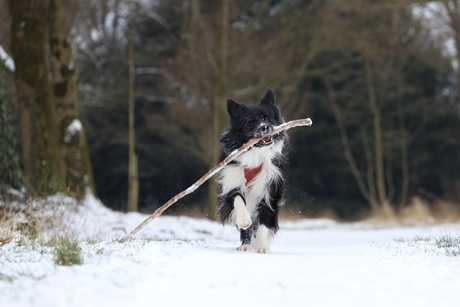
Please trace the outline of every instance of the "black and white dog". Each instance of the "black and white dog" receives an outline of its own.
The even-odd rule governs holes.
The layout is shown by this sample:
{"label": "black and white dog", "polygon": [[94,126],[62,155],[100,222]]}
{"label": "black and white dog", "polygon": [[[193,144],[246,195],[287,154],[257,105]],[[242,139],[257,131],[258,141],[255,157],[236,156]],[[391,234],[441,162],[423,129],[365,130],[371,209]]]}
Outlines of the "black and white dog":
{"label": "black and white dog", "polygon": [[[254,250],[259,253],[268,253],[270,240],[279,228],[278,223],[278,213],[284,190],[284,180],[282,170],[284,163],[283,149],[288,137],[284,131],[271,137],[266,137],[226,166],[220,173],[218,178],[219,190],[219,213],[222,222],[234,223],[240,231],[241,245],[238,250]],[[274,127],[284,122],[279,109],[275,104],[275,93],[268,88],[266,94],[258,104],[246,106],[238,103],[231,99],[227,100],[227,110],[230,117],[230,128],[220,138],[224,158],[236,149],[253,138],[260,137],[272,132]]]}

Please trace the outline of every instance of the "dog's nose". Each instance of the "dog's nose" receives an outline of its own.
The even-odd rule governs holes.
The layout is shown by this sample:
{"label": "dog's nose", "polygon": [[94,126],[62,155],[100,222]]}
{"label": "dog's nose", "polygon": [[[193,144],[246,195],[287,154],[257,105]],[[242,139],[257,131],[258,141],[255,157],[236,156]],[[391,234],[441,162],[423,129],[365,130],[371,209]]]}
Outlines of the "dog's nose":
{"label": "dog's nose", "polygon": [[272,129],[271,128],[270,126],[266,124],[262,124],[260,127],[260,130],[263,135],[270,133]]}

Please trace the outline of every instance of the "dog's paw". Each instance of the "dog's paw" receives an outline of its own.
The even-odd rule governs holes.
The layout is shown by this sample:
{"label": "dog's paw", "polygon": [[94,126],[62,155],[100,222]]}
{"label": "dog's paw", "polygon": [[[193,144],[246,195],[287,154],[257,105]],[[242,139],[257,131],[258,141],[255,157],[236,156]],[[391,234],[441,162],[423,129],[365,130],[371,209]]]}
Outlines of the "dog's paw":
{"label": "dog's paw", "polygon": [[263,254],[267,254],[271,251],[270,250],[268,246],[259,246],[258,248],[257,246],[256,252],[259,253]]}
{"label": "dog's paw", "polygon": [[249,251],[253,250],[252,246],[249,244],[243,244],[236,249],[239,251]]}
{"label": "dog's paw", "polygon": [[247,215],[237,216],[236,223],[237,227],[244,230],[248,229],[251,226],[252,222],[248,212],[248,214]]}

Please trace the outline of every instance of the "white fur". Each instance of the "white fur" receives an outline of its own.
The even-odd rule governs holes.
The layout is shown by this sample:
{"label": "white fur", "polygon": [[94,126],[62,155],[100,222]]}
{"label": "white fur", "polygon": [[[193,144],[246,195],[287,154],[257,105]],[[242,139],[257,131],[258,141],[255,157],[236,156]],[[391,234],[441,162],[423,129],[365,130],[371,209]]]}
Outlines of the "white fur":
{"label": "white fur", "polygon": [[252,245],[250,244],[243,244],[237,248],[237,250],[242,251],[252,251],[253,249]]}
{"label": "white fur", "polygon": [[[282,176],[280,171],[271,161],[277,156],[282,154],[283,141],[267,146],[261,147],[254,147],[240,156],[235,160],[240,163],[228,165],[220,172],[219,179],[222,188],[221,195],[225,195],[234,189],[240,189],[246,201],[246,207],[249,212],[251,217],[254,218],[257,211],[257,206],[263,198],[269,204],[270,197],[267,188],[268,183]],[[244,168],[255,168],[263,163],[263,166],[259,174],[250,182],[249,186],[247,186],[244,174]]]}
{"label": "white fur", "polygon": [[253,168],[259,166],[263,162],[269,162],[278,155],[281,155],[284,143],[284,141],[278,141],[268,146],[258,147],[253,147],[249,150],[238,157],[236,160],[247,167]]}
{"label": "white fur", "polygon": [[270,252],[269,247],[269,242],[272,236],[272,234],[270,230],[265,226],[261,224],[258,228],[256,236],[252,243],[253,243],[254,248],[257,253],[268,253]]}
{"label": "white fur", "polygon": [[233,216],[234,223],[239,227],[237,228],[246,229],[250,227],[252,223],[250,214],[248,211],[244,202],[240,196],[236,196],[234,200],[234,208],[233,212],[234,218]]}

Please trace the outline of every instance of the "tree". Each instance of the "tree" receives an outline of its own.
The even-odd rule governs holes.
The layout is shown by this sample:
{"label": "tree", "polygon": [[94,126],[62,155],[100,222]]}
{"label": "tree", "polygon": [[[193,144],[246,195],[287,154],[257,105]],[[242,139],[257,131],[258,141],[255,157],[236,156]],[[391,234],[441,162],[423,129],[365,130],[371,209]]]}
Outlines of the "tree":
{"label": "tree", "polygon": [[64,191],[65,187],[60,165],[55,105],[51,92],[51,86],[48,78],[49,70],[48,65],[47,42],[48,20],[47,22],[48,5],[47,1],[9,1],[9,7],[12,18],[11,35],[11,48],[16,67],[15,74],[15,80],[20,118],[22,154],[24,167],[24,177],[29,188],[33,188],[40,194],[46,195],[59,191]]}
{"label": "tree", "polygon": [[20,165],[19,153],[17,145],[13,122],[12,121],[12,115],[10,102],[9,102],[5,93],[5,87],[2,67],[0,67],[0,143],[0,192],[4,192],[4,190],[10,187],[18,189],[22,187],[23,183]]}
{"label": "tree", "polygon": [[132,24],[130,27],[128,42],[128,64],[129,68],[128,87],[128,100],[129,132],[129,151],[128,184],[128,205],[127,207],[128,211],[138,211],[139,207],[138,200],[139,189],[138,180],[138,159],[135,150],[135,101],[135,76],[134,71],[135,67],[134,58],[134,45],[133,40],[134,32],[132,29]]}
{"label": "tree", "polygon": [[[416,156],[416,143],[429,134],[426,127],[432,119],[429,114],[439,114],[447,105],[442,93],[449,89],[448,83],[442,83],[449,71],[439,45],[430,43],[430,39],[418,20],[413,15],[409,1],[392,1],[384,3],[357,0],[333,3],[323,11],[322,24],[317,34],[323,37],[325,52],[316,57],[310,74],[306,75],[305,82],[317,91],[324,91],[327,95],[327,104],[336,122],[342,145],[343,159],[349,164],[349,172],[354,176],[355,186],[340,184],[348,187],[350,197],[357,189],[369,207],[376,211],[385,210],[390,205],[395,209],[406,206],[412,197],[417,194],[422,183],[419,178],[420,174],[420,163]],[[341,63],[341,65],[331,65],[331,63]],[[341,181],[337,177],[334,182]]]}
{"label": "tree", "polygon": [[[384,123],[393,122],[393,112],[389,113],[388,93],[397,91],[398,84],[390,80],[403,80],[400,76],[402,67],[397,66],[403,61],[404,52],[402,54],[400,35],[405,32],[409,23],[405,22],[400,16],[404,16],[405,2],[390,3],[384,6],[364,1],[356,1],[335,7],[330,12],[335,12],[338,21],[336,26],[345,31],[340,39],[346,39],[340,42],[349,48],[351,54],[358,54],[359,58],[354,64],[357,73],[362,73],[361,80],[358,84],[365,95],[348,104],[341,107],[337,104],[335,89],[339,85],[332,86],[328,76],[324,76],[326,89],[329,93],[331,107],[335,116],[341,136],[345,155],[360,190],[362,194],[374,210],[385,210],[391,201],[392,180],[391,162],[391,144],[387,141],[391,128]],[[354,126],[358,128],[358,136],[361,140],[364,152],[360,155],[353,153],[346,126]],[[401,162],[403,166],[402,195],[406,194],[408,186],[407,158],[404,154],[407,150],[407,143],[401,141]],[[344,109],[349,109],[352,113],[357,111],[369,115],[366,120],[360,116],[347,116],[348,124],[343,117]],[[371,40],[370,37],[375,37],[377,33],[386,40]],[[357,161],[356,156],[361,156],[365,161],[365,166]],[[400,114],[400,128],[404,130],[403,124],[404,114]],[[365,23],[366,27],[356,27]],[[358,105],[362,108],[358,111]],[[403,196],[404,202],[407,198]]]}
{"label": "tree", "polygon": [[[176,97],[178,101],[184,100],[184,91],[193,103],[190,108],[204,108],[206,112],[196,113],[198,117],[205,118],[212,124],[201,131],[194,129],[201,144],[202,156],[207,158],[209,167],[216,165],[220,158],[220,146],[218,142],[219,135],[225,130],[227,119],[225,108],[226,99],[231,96],[252,103],[256,103],[268,86],[274,88],[279,97],[287,97],[293,93],[306,72],[306,68],[320,48],[318,41],[309,40],[314,32],[314,18],[305,19],[304,14],[315,12],[320,6],[320,1],[282,1],[275,3],[265,0],[248,3],[225,1],[215,2],[211,5],[198,0],[189,0],[187,4],[176,59],[165,64],[165,68],[168,73],[166,82],[176,84],[180,92]],[[305,104],[299,103],[295,100],[279,99],[286,115],[294,116],[306,110]],[[207,207],[208,217],[214,218],[216,199],[216,190],[215,181],[210,181]],[[292,12],[293,7],[297,10],[293,16]],[[195,121],[189,121],[190,127]]]}
{"label": "tree", "polygon": [[[136,63],[133,71],[136,84],[134,99],[135,137],[135,152],[138,158],[139,210],[153,210],[179,190],[184,189],[201,175],[207,168],[199,151],[200,144],[196,140],[192,132],[184,122],[192,122],[190,114],[200,111],[179,108],[177,103],[171,102],[169,92],[163,89],[173,85],[160,83],[164,71],[159,63],[174,56],[177,43],[176,37],[180,27],[182,1],[153,2],[137,1],[130,2],[98,0],[99,1],[74,1],[73,31],[77,48],[77,65],[79,69],[79,93],[82,106],[82,119],[88,129],[88,136],[96,181],[104,183],[97,186],[99,196],[103,202],[121,210],[126,210],[129,171],[127,162],[130,150],[129,124],[126,103],[129,99],[127,90],[129,82],[129,38],[132,38],[133,52]],[[130,35],[128,25],[132,25],[135,35]],[[200,189],[198,198],[200,203],[204,193]],[[197,202],[195,193],[191,198],[193,202]],[[90,37],[87,33],[94,33]]]}
{"label": "tree", "polygon": [[[444,9],[448,16],[442,16],[445,15],[441,13],[441,16],[438,16],[437,20],[443,20],[447,25],[447,30],[448,34],[447,37],[453,38],[455,48],[454,55],[454,60],[457,66],[455,77],[456,83],[455,81],[456,96],[455,98],[457,105],[459,113],[460,115],[460,71],[459,67],[460,63],[460,2],[457,0],[443,0],[438,2],[442,3],[441,4],[441,10]],[[442,43],[445,44],[447,40],[446,37],[442,37]],[[437,9],[434,15],[436,16],[440,9]]]}
{"label": "tree", "polygon": [[[105,203],[120,209],[126,209],[128,167],[126,163],[130,151],[126,110],[128,75],[128,28],[130,16],[136,15],[134,43],[136,64],[134,71],[136,82],[135,104],[136,152],[139,158],[139,210],[153,210],[177,192],[184,189],[214,164],[218,135],[224,130],[227,117],[224,110],[227,96],[248,103],[256,102],[267,86],[274,88],[286,119],[312,116],[315,123],[313,129],[291,131],[292,158],[288,174],[291,184],[288,191],[301,205],[333,208],[342,216],[352,216],[371,206],[378,208],[386,201],[396,208],[406,205],[423,188],[442,196],[444,189],[431,178],[455,178],[420,144],[430,144],[434,131],[427,131],[426,127],[444,127],[435,131],[450,132],[451,147],[442,145],[442,139],[436,139],[437,148],[456,148],[454,134],[447,125],[439,125],[448,109],[443,103],[452,99],[452,76],[445,66],[446,58],[413,14],[416,2],[408,0],[374,1],[365,0],[333,1],[308,0],[206,1],[197,0],[139,1],[80,0],[68,2],[73,5],[73,32],[78,48],[79,84],[83,118],[88,131],[100,194]],[[203,205],[206,191],[201,189],[186,199],[191,203]],[[441,165],[435,171],[425,165]]]}
{"label": "tree", "polygon": [[[190,0],[189,5],[189,16],[183,21],[187,28],[181,34],[185,39],[183,49],[179,51],[184,59],[192,69],[202,66],[198,73],[209,80],[201,84],[197,83],[198,79],[190,75],[182,75],[181,71],[184,67],[180,68],[185,62],[177,63],[175,67],[169,70],[174,81],[184,78],[185,82],[180,82],[180,86],[186,89],[198,101],[205,101],[209,109],[207,113],[211,126],[207,130],[205,137],[203,155],[209,157],[207,162],[210,167],[216,166],[220,158],[220,147],[218,141],[218,137],[222,132],[224,128],[225,109],[223,107],[228,91],[229,76],[228,72],[229,58],[229,17],[230,3],[226,0],[222,0],[210,6],[203,7],[200,0]],[[208,187],[208,199],[206,207],[207,216],[211,219],[216,218],[217,186],[215,180],[210,180]],[[205,46],[200,53],[201,46]]]}
{"label": "tree", "polygon": [[83,198],[88,188],[93,191],[93,180],[91,164],[89,157],[87,142],[85,132],[79,118],[76,82],[76,76],[73,52],[72,47],[72,41],[69,34],[69,28],[67,22],[66,10],[62,1],[54,0],[50,0],[49,7],[49,22],[50,68],[52,75],[52,92],[55,105],[56,115],[56,121],[58,132],[61,176],[65,179],[65,186],[68,192],[79,199]]}
{"label": "tree", "polygon": [[78,118],[76,95],[76,87],[71,42],[68,36],[65,9],[60,1],[49,1],[9,1],[9,7],[12,18],[11,35],[11,47],[16,67],[15,76],[21,132],[21,142],[25,181],[29,188],[40,195],[44,196],[57,192],[65,192],[82,199],[87,187],[92,187],[92,177],[84,132]]}

